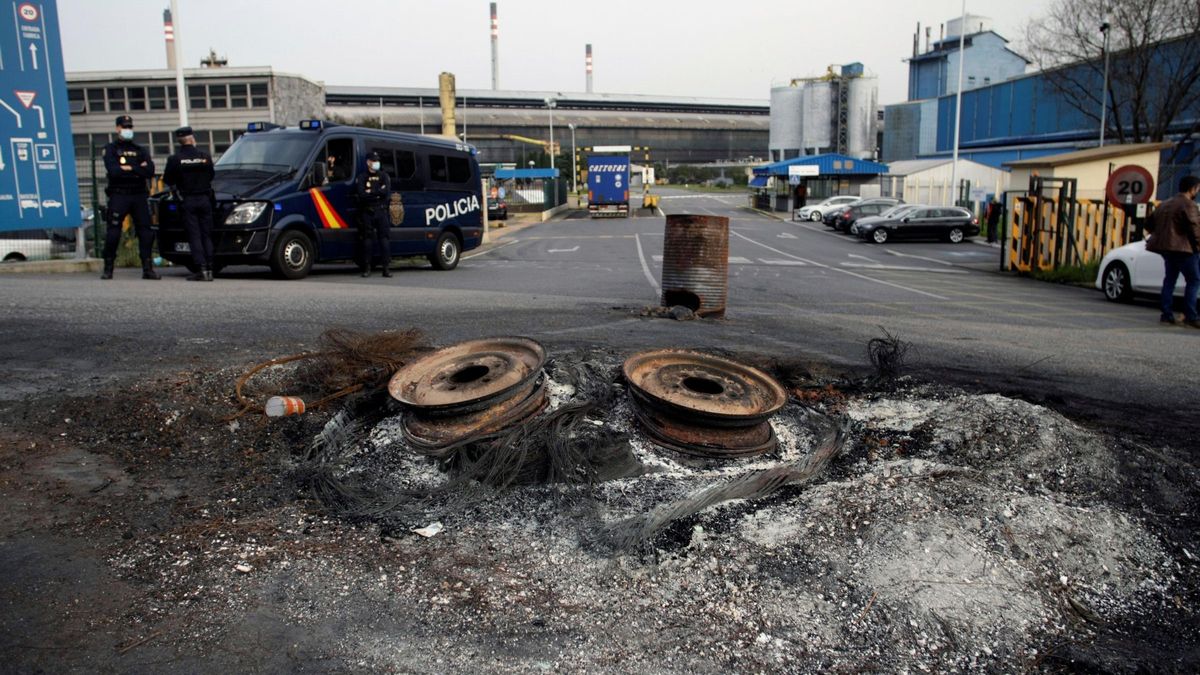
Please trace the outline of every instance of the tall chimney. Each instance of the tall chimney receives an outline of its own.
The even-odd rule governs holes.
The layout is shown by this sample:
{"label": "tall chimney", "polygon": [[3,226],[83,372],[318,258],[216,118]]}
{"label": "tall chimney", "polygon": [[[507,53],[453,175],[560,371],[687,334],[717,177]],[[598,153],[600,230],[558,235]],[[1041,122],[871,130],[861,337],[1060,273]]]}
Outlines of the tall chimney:
{"label": "tall chimney", "polygon": [[455,119],[456,91],[454,74],[447,72],[442,72],[439,76],[439,95],[442,113],[442,135],[451,138],[457,138]]}
{"label": "tall chimney", "polygon": [[498,29],[497,6],[496,2],[490,2],[491,42],[492,80],[492,90],[499,90],[498,40]]}
{"label": "tall chimney", "polygon": [[931,26],[927,26],[925,29],[925,51],[928,52],[931,47]]}
{"label": "tall chimney", "polygon": [[167,68],[174,71],[176,67],[174,44],[175,39],[174,34],[174,29],[170,8],[164,10],[163,15],[163,20],[165,41],[167,58]]}
{"label": "tall chimney", "polygon": [[945,24],[939,24],[939,42],[945,39]]}
{"label": "tall chimney", "polygon": [[586,93],[593,93],[593,61],[592,44],[588,43],[586,46],[585,62],[586,66]]}
{"label": "tall chimney", "polygon": [[920,22],[918,22],[913,38],[912,51],[912,56],[914,57],[918,56],[919,51],[920,37],[920,28],[921,30]]}

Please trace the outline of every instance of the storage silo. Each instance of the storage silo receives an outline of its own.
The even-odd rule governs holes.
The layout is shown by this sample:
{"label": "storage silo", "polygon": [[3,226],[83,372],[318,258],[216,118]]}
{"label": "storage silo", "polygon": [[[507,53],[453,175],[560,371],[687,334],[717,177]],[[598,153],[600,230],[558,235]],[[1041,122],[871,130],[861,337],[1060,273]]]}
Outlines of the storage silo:
{"label": "storage silo", "polygon": [[835,125],[834,111],[836,102],[834,96],[834,84],[828,81],[809,81],[804,88],[802,112],[803,130],[803,147],[807,152],[818,154],[833,150],[835,145],[834,139]]}
{"label": "storage silo", "polygon": [[803,147],[803,130],[802,107],[804,88],[795,86],[780,86],[772,88],[770,104],[769,143],[772,159],[785,159],[799,154]]}
{"label": "storage silo", "polygon": [[876,114],[878,91],[878,78],[871,76],[851,78],[845,82],[848,87],[847,108],[847,121],[846,154],[861,159],[870,159],[874,157],[876,142]]}

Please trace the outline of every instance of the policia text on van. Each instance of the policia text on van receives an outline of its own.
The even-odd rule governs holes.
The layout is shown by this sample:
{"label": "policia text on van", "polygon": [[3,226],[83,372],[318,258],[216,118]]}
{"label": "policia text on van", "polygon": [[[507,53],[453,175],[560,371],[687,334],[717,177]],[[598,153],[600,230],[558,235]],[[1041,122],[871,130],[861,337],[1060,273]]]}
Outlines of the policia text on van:
{"label": "policia text on van", "polygon": [[[483,228],[480,173],[473,146],[417,135],[335,125],[309,119],[294,129],[262,123],[252,123],[216,164],[213,185],[217,202],[214,214],[214,269],[234,264],[268,264],[281,278],[298,279],[307,275],[315,262],[354,261],[358,244],[354,193],[356,176],[366,170],[366,158],[371,152],[380,155],[381,170],[389,174],[393,195],[399,195],[404,207],[389,210],[401,218],[391,226],[390,245],[391,256],[426,256],[435,268],[445,270],[456,268],[462,252],[480,246]],[[177,264],[191,264],[188,240],[180,218],[178,204],[160,195],[158,202],[159,247],[163,257]]]}

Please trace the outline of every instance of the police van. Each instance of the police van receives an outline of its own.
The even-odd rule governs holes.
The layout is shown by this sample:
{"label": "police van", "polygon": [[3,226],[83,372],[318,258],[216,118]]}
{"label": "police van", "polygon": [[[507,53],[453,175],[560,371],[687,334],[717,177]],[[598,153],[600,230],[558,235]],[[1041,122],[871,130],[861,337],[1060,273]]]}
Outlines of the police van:
{"label": "police van", "polygon": [[[355,178],[366,169],[366,158],[372,151],[381,155],[381,171],[389,173],[394,195],[400,195],[403,214],[393,201],[390,241],[392,257],[425,256],[437,270],[455,269],[463,252],[480,246],[483,230],[481,178],[473,146],[426,136],[338,125],[305,119],[295,129],[255,122],[215,163],[214,271],[229,265],[269,265],[278,277],[297,280],[308,275],[314,263],[354,260],[357,242],[356,209],[353,198]],[[158,239],[161,256],[174,263],[192,267],[192,258],[178,203],[163,194],[156,200],[159,228]]]}

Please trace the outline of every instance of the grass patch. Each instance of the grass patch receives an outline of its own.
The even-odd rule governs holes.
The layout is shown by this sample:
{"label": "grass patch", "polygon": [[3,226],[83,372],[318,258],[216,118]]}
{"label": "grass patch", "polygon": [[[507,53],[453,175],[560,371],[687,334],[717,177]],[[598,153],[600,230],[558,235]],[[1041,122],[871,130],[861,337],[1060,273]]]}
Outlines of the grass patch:
{"label": "grass patch", "polygon": [[1041,281],[1064,284],[1090,284],[1094,282],[1099,271],[1100,261],[1095,261],[1079,265],[1065,266],[1052,270],[1033,270],[1030,276]]}

